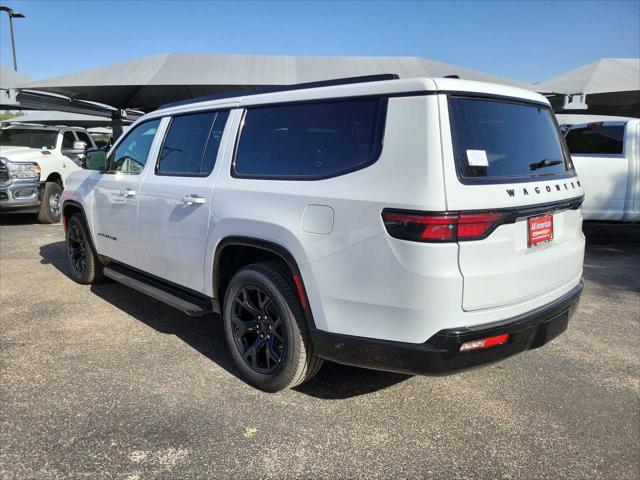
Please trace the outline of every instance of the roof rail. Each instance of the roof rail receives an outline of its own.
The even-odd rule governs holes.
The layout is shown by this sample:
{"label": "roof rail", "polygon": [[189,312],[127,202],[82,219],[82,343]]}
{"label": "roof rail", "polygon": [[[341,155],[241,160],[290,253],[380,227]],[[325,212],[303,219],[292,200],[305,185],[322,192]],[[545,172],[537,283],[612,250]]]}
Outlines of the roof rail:
{"label": "roof rail", "polygon": [[249,96],[268,93],[283,92],[322,87],[363,83],[392,80],[400,79],[399,75],[387,73],[388,74],[380,74],[363,76],[349,77],[327,80],[287,85],[265,86],[244,90],[240,90],[179,101],[168,103],[160,106],[157,110],[173,107],[214,100],[218,100],[243,96]]}

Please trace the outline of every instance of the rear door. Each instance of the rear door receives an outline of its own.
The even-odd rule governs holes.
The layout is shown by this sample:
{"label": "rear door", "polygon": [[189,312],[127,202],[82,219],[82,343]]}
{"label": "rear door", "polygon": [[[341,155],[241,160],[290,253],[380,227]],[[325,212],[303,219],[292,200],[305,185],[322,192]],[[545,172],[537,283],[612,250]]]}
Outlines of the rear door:
{"label": "rear door", "polygon": [[625,122],[598,122],[594,123],[572,126],[566,135],[566,141],[576,169],[586,192],[583,208],[587,219],[591,218],[599,220],[622,220],[628,193],[628,177],[630,173],[630,163],[628,158],[630,146],[625,147]]}
{"label": "rear door", "polygon": [[222,143],[229,109],[176,115],[169,120],[158,155],[154,160],[155,165],[148,172],[141,187],[139,214],[139,227],[140,241],[145,247],[140,256],[142,270],[192,290],[204,292],[205,273],[204,269],[206,244],[211,220],[213,190],[216,177],[219,171],[218,155],[222,153]]}
{"label": "rear door", "polygon": [[[469,223],[466,230],[474,240],[463,240],[459,230],[459,267],[464,279],[462,307],[467,311],[478,310],[517,304],[578,282],[581,275],[584,244],[579,207],[583,193],[580,182],[575,174],[550,108],[546,105],[525,101],[458,95],[441,95],[439,99],[442,114],[443,156],[448,211],[466,212]],[[485,229],[473,221],[493,222],[484,235],[473,235]],[[468,216],[471,211],[486,214],[474,217]]]}

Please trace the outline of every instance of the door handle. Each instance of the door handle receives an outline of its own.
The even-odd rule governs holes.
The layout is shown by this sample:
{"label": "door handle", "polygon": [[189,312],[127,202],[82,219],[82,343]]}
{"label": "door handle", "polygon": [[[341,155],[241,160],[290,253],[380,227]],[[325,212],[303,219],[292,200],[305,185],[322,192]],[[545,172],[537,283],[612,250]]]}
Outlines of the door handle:
{"label": "door handle", "polygon": [[182,203],[188,205],[197,205],[204,204],[205,202],[205,198],[197,195],[187,195],[182,198]]}
{"label": "door handle", "polygon": [[128,188],[125,189],[121,189],[119,193],[120,193],[120,196],[125,197],[132,197],[136,195],[136,191]]}

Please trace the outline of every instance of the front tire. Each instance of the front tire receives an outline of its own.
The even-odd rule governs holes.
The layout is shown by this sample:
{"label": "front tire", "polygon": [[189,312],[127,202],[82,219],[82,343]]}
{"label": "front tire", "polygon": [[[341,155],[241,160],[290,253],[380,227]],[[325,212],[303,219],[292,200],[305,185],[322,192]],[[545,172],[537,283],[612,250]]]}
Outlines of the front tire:
{"label": "front tire", "polygon": [[276,262],[264,262],[250,265],[238,271],[230,281],[224,300],[223,315],[223,324],[227,343],[235,364],[248,383],[266,392],[274,392],[293,387],[311,378],[319,369],[323,361],[314,355],[312,345],[307,332],[302,309],[286,269]]}
{"label": "front tire", "polygon": [[37,219],[39,223],[50,224],[59,222],[61,217],[61,203],[60,198],[62,193],[62,189],[58,183],[54,182],[46,182],[44,188]]}
{"label": "front tire", "polygon": [[85,224],[83,214],[77,213],[70,217],[67,223],[66,238],[66,247],[72,279],[81,284],[93,284],[100,283],[104,280],[103,271],[103,265],[98,256],[94,248],[90,239],[89,232]]}

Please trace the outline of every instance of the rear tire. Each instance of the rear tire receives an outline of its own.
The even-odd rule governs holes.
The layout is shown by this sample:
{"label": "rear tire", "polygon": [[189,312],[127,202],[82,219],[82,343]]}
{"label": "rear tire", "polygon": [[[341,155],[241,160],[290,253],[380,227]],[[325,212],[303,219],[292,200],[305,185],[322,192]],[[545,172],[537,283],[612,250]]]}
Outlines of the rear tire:
{"label": "rear tire", "polygon": [[58,183],[54,182],[46,182],[44,187],[40,207],[37,218],[39,223],[50,224],[59,222],[61,217],[61,206],[60,197],[62,193],[62,189]]}
{"label": "rear tire", "polygon": [[103,265],[94,248],[90,238],[88,229],[85,224],[83,214],[77,213],[70,217],[67,223],[66,240],[66,247],[70,270],[70,275],[72,279],[81,284],[95,284],[100,283],[104,280],[103,271]]}
{"label": "rear tire", "polygon": [[223,323],[226,340],[234,362],[247,382],[263,391],[274,392],[293,387],[311,378],[319,369],[323,361],[315,356],[307,330],[301,306],[290,279],[291,275],[283,266],[276,262],[265,262],[250,265],[239,270],[230,281],[224,298]]}

